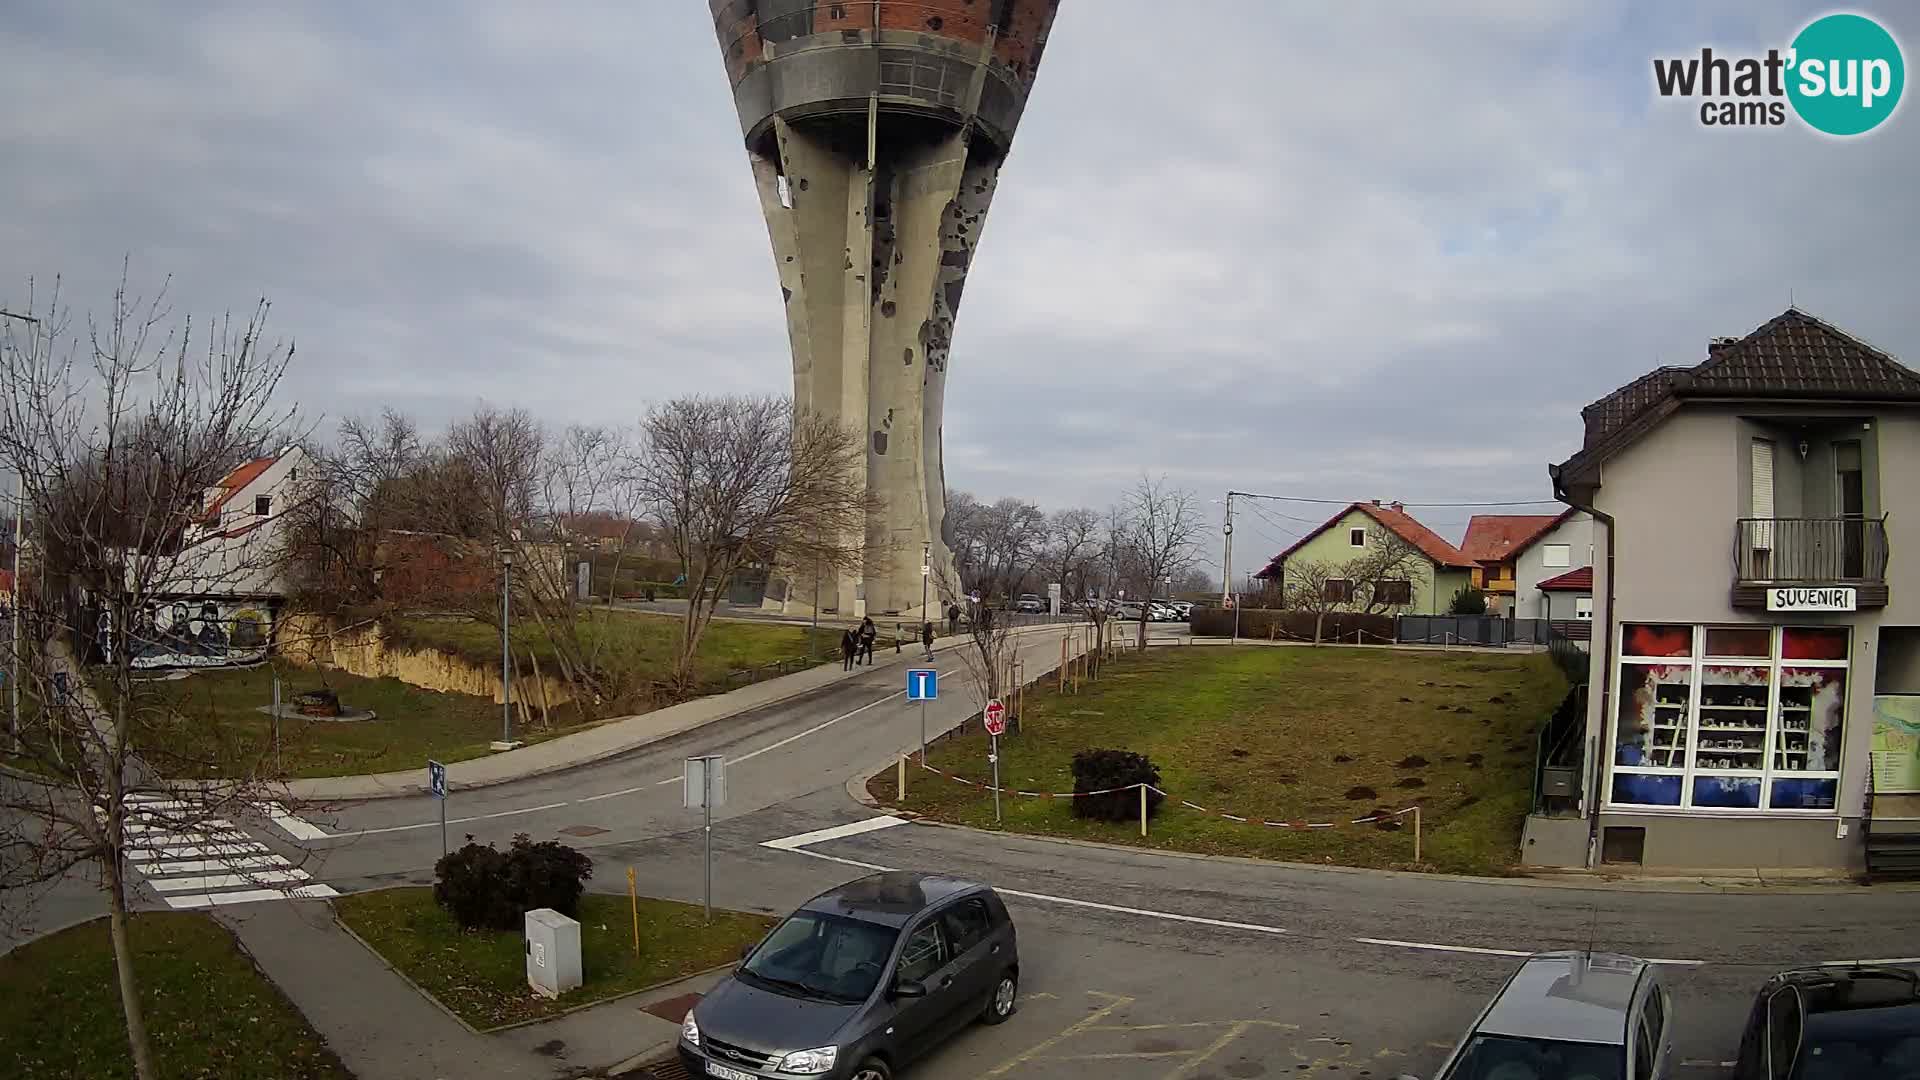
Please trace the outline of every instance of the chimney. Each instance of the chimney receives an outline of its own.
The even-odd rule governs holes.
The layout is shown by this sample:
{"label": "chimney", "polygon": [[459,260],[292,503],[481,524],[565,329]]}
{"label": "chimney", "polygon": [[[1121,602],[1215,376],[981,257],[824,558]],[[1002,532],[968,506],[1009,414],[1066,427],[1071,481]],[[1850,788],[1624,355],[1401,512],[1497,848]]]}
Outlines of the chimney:
{"label": "chimney", "polygon": [[1707,353],[1709,358],[1717,355],[1724,350],[1738,343],[1740,338],[1722,336],[1711,339],[1708,344]]}
{"label": "chimney", "polygon": [[1377,499],[1373,499],[1371,502],[1373,506],[1378,507],[1382,506],[1381,500]]}
{"label": "chimney", "polygon": [[1388,504],[1388,508],[1395,513],[1404,512],[1404,504],[1399,501],[1394,501]]}

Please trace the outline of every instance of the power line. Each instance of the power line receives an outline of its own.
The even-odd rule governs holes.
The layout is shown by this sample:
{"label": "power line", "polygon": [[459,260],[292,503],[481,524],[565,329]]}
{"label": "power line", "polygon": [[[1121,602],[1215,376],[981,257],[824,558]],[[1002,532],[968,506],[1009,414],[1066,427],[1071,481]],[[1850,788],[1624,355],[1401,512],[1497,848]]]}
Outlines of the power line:
{"label": "power line", "polygon": [[[1557,499],[1537,500],[1430,502],[1402,502],[1401,506],[1416,508],[1445,508],[1508,507],[1562,505]],[[1233,495],[1242,498],[1343,506],[1364,500],[1346,500],[1232,491]]]}

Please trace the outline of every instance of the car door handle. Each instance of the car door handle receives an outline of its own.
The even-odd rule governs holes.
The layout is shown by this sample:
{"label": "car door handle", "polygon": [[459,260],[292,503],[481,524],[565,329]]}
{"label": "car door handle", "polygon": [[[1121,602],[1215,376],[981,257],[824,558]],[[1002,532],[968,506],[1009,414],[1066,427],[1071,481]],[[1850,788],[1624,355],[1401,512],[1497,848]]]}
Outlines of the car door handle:
{"label": "car door handle", "polygon": [[1001,951],[1001,947],[998,943],[991,945],[990,954],[996,955]]}
{"label": "car door handle", "polygon": [[953,976],[949,975],[942,979],[940,985],[943,989],[948,988],[953,984],[954,980]]}

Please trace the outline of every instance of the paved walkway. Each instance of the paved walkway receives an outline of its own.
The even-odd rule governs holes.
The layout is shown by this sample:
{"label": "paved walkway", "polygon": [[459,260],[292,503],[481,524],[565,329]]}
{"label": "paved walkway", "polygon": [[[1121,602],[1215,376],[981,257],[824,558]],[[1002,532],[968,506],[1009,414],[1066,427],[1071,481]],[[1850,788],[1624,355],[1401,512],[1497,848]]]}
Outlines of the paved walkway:
{"label": "paved walkway", "polygon": [[644,1004],[710,988],[720,974],[702,976],[653,991],[582,1009],[553,1020],[491,1034],[477,1034],[428,999],[334,921],[329,906],[321,901],[298,900],[219,911],[215,917],[234,931],[254,960],[300,1011],[359,1080],[539,1080],[605,1069],[666,1053],[678,1037],[678,1024],[641,1011]]}
{"label": "paved walkway", "polygon": [[[448,786],[468,789],[504,783],[570,769],[613,757],[721,720],[819,690],[842,680],[870,673],[871,669],[843,670],[840,664],[829,662],[818,667],[772,679],[723,694],[705,696],[651,712],[607,721],[585,730],[494,755],[448,764]],[[347,801],[423,794],[427,791],[424,761],[419,768],[380,774],[295,780],[286,783],[290,797],[305,802]],[[922,652],[912,645],[898,651],[876,651],[874,668],[904,667],[919,661]],[[965,635],[936,639],[935,648],[942,653],[967,641]],[[1035,627],[1033,632],[1059,629],[1056,625]]]}

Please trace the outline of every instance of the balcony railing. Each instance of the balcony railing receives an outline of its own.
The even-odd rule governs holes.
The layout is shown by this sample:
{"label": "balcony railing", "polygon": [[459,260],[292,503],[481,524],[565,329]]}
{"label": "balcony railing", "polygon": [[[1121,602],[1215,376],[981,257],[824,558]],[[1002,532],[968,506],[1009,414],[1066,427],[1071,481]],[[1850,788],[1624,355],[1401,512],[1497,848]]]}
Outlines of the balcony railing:
{"label": "balcony railing", "polygon": [[1838,517],[1830,518],[1744,518],[1738,520],[1734,547],[1735,579],[1743,583],[1783,583],[1884,582],[1889,553],[1884,518]]}

